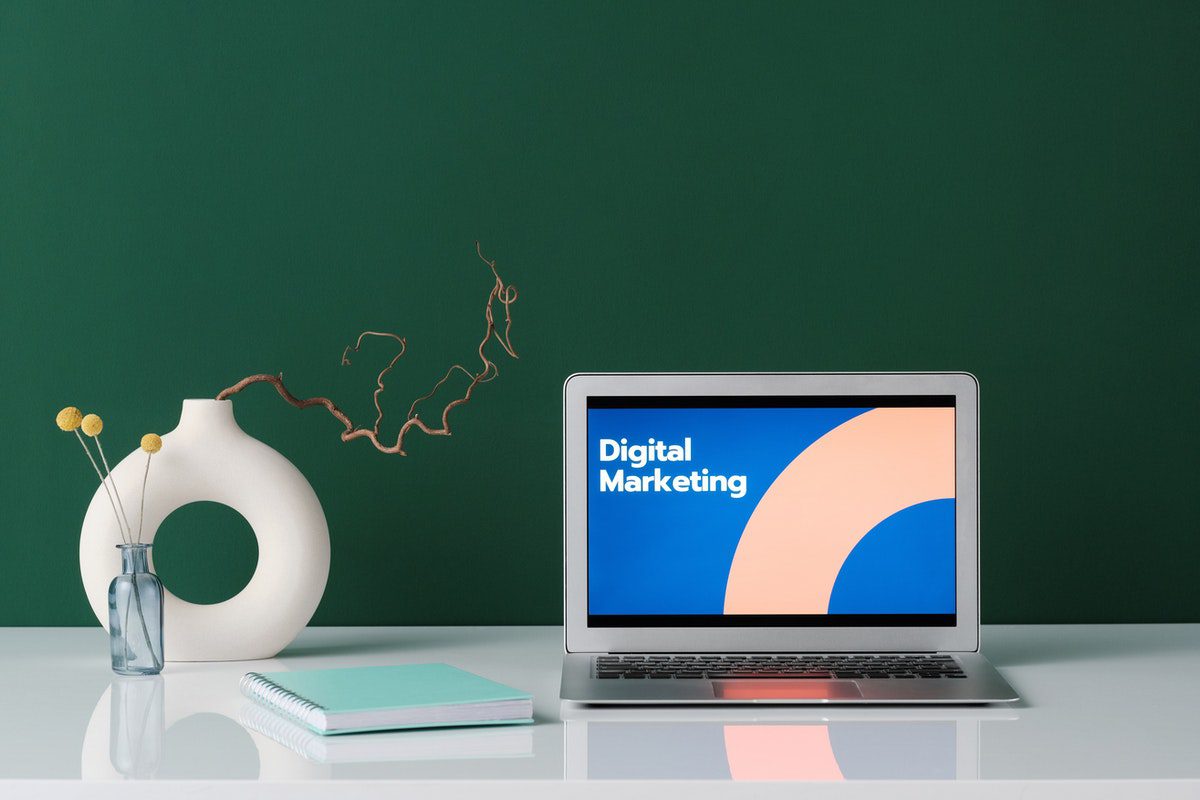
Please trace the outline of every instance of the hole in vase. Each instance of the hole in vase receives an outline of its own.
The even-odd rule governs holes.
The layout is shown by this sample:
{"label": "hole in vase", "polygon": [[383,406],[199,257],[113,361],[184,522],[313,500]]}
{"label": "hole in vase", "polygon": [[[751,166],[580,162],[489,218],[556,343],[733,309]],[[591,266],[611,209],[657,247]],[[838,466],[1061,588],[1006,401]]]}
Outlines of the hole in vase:
{"label": "hole in vase", "polygon": [[202,501],[184,505],[167,516],[155,533],[152,552],[154,570],[167,589],[182,600],[198,604],[213,604],[222,602],[238,594],[249,582],[257,566],[258,546],[253,530],[243,516],[231,507],[215,502]]}

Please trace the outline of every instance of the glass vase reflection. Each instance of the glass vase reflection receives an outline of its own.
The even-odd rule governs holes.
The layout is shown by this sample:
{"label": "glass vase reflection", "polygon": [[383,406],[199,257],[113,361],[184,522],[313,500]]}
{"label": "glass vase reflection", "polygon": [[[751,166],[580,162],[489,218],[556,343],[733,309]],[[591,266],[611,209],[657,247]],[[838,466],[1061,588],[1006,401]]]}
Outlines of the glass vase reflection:
{"label": "glass vase reflection", "polygon": [[157,577],[148,570],[148,544],[118,545],[122,559],[122,573],[111,581],[108,596],[110,643],[113,672],[122,675],[153,675],[161,672],[163,664],[163,586]]}
{"label": "glass vase reflection", "polygon": [[137,678],[118,677],[111,683],[109,753],[111,764],[117,772],[128,778],[149,778],[156,774],[162,761],[165,732],[164,699],[164,679],[160,676]]}

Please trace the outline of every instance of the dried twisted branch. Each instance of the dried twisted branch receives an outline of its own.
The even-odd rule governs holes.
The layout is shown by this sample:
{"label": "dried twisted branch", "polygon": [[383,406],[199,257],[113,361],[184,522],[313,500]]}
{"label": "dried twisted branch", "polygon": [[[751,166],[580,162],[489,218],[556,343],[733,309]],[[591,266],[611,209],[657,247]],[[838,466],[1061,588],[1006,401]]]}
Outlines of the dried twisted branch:
{"label": "dried twisted branch", "polygon": [[[385,390],[385,378],[406,351],[406,339],[390,332],[366,331],[360,334],[354,345],[344,348],[341,364],[350,365],[350,352],[358,352],[366,337],[390,338],[399,343],[398,352],[378,374],[373,399],[377,414],[372,428],[357,427],[343,410],[326,397],[297,398],[284,384],[282,375],[258,374],[246,377],[219,393],[215,399],[224,400],[255,383],[272,384],[283,399],[299,409],[321,406],[343,425],[342,442],[366,437],[380,452],[404,455],[403,442],[407,433],[414,429],[433,436],[451,436],[449,414],[453,409],[468,402],[477,385],[496,379],[500,369],[487,355],[485,349],[490,341],[496,341],[510,357],[519,358],[509,338],[512,324],[511,307],[518,295],[516,288],[505,284],[497,272],[495,260],[484,257],[476,241],[477,256],[490,268],[495,280],[487,298],[484,311],[485,331],[477,350],[481,366],[475,373],[459,363],[452,365],[427,393],[414,400],[394,442],[389,444],[380,439],[384,413],[380,399]],[[418,405],[434,398],[454,374],[459,372],[466,376],[468,383],[463,393],[443,406],[437,427],[432,427],[419,417]],[[493,305],[498,301],[504,307],[504,323],[502,331],[497,327]]]}
{"label": "dried twisted branch", "polygon": [[350,351],[358,352],[365,337],[372,336],[396,339],[400,344],[399,350],[384,369],[377,376],[377,387],[373,394],[373,400],[377,413],[373,429],[377,437],[381,426],[384,412],[381,407],[379,397],[385,390],[383,379],[392,369],[406,351],[406,340],[393,333],[383,332],[366,331],[361,334],[353,346],[347,346],[343,353],[341,362],[344,367],[352,364],[349,355]]}

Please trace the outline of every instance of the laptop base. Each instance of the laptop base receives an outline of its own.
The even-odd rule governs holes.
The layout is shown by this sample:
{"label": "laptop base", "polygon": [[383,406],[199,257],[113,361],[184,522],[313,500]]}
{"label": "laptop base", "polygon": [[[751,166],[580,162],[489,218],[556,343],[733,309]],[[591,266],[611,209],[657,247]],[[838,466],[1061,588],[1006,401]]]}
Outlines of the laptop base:
{"label": "laptop base", "polygon": [[965,674],[963,679],[940,678],[907,680],[890,678],[828,679],[763,678],[759,677],[734,678],[604,679],[596,677],[595,654],[572,653],[564,657],[560,694],[563,700],[592,704],[770,704],[793,705],[844,704],[976,704],[1015,702],[1020,697],[984,657],[976,653],[953,653]]}

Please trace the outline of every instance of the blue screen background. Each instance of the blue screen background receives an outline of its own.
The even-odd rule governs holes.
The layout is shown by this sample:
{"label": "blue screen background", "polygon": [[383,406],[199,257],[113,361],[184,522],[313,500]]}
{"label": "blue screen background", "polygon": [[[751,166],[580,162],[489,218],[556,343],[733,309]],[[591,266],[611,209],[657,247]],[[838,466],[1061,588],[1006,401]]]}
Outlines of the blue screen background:
{"label": "blue screen background", "polygon": [[[727,576],[742,531],[758,503],[776,477],[812,442],[868,408],[782,408],[588,409],[588,614],[723,614]],[[924,503],[898,513],[881,524],[854,549],[837,583],[829,610],[835,613],[954,613],[954,500]],[[624,469],[626,475],[652,474],[656,466],[671,476],[708,468],[711,474],[747,475],[746,496],[735,500],[724,492],[600,492],[600,470]],[[651,462],[636,470],[626,461],[599,461],[599,439],[627,439],[630,444],[644,444],[649,438],[680,445],[686,436],[692,439],[691,462]],[[918,582],[895,577],[920,573]]]}

